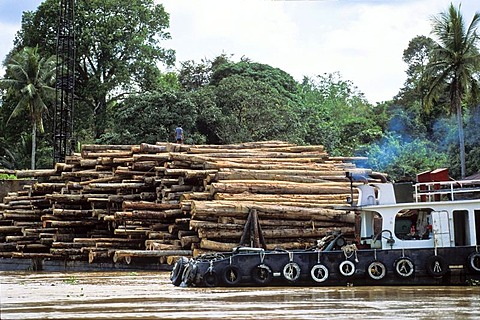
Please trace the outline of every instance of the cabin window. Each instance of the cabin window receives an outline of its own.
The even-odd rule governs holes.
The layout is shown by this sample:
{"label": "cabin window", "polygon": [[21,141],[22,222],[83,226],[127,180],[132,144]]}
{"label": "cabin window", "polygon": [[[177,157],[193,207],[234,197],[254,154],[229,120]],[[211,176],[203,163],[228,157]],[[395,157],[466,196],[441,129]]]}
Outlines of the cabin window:
{"label": "cabin window", "polygon": [[416,209],[414,210],[403,210],[398,213],[395,218],[395,226],[394,231],[397,238],[404,240],[424,240],[432,238],[432,232],[431,209]]}
{"label": "cabin window", "polygon": [[453,212],[453,218],[454,236],[455,246],[464,246],[468,244],[470,239],[469,238],[469,231],[468,233],[469,228],[468,211],[466,210],[457,210]]}

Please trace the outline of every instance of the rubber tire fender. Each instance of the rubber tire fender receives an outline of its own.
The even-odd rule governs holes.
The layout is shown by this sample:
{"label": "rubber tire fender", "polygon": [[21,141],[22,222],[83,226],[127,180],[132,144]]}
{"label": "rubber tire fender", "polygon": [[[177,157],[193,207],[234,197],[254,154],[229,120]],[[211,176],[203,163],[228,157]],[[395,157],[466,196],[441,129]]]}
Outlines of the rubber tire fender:
{"label": "rubber tire fender", "polygon": [[211,269],[209,269],[203,274],[203,278],[204,284],[208,287],[214,287],[218,285],[218,278],[215,270]]}
{"label": "rubber tire fender", "polygon": [[[406,257],[402,257],[395,260],[394,265],[394,269],[396,274],[401,277],[403,278],[407,278],[413,276],[415,273],[415,266],[413,262],[410,258]],[[409,265],[411,269],[406,272],[406,274],[403,274],[399,269],[399,264],[401,263],[405,263]]]}
{"label": "rubber tire fender", "polygon": [[173,284],[173,285],[178,286],[181,284],[182,280],[183,273],[189,261],[188,258],[182,256],[175,262],[174,267],[173,267],[171,272],[170,279]]}
{"label": "rubber tire fender", "polygon": [[[293,262],[289,262],[284,266],[283,271],[282,273],[285,279],[290,282],[294,282],[298,280],[300,278],[301,274],[301,269],[299,265],[297,263]],[[293,273],[288,273],[288,271],[290,271]]]}
{"label": "rubber tire fender", "polygon": [[197,266],[196,264],[189,262],[186,266],[183,272],[182,277],[182,281],[180,286],[184,287],[194,283],[194,280],[198,271]]}
{"label": "rubber tire fender", "polygon": [[[345,277],[349,277],[353,275],[355,273],[356,269],[355,265],[352,261],[346,260],[339,264],[339,271],[341,275]],[[349,265],[351,269],[349,270],[347,269],[348,272],[345,271],[344,268],[345,265]]]}
{"label": "rubber tire fender", "polygon": [[[377,260],[375,260],[368,264],[367,269],[367,275],[372,279],[377,281],[383,279],[387,274],[387,268],[385,264]],[[378,267],[382,269],[380,275],[373,274],[373,268],[375,268],[375,271],[379,270],[374,267]]]}
{"label": "rubber tire fender", "polygon": [[[315,264],[310,271],[311,276],[314,281],[320,283],[321,283],[327,280],[329,276],[329,271],[327,267],[325,265],[321,264]],[[317,270],[320,269],[322,270],[323,275],[320,279],[318,276]]]}
{"label": "rubber tire fender", "polygon": [[468,266],[471,270],[476,272],[480,272],[480,253],[478,252],[472,252],[474,253],[470,254],[467,260],[468,264]]}
{"label": "rubber tire fender", "polygon": [[434,255],[427,258],[425,267],[428,273],[429,274],[434,277],[443,277],[448,271],[448,265],[445,259],[441,256],[436,256]]}
{"label": "rubber tire fender", "polygon": [[254,282],[261,285],[266,285],[270,283],[272,281],[273,277],[273,273],[271,267],[267,265],[262,263],[254,267],[251,272],[251,276]]}
{"label": "rubber tire fender", "polygon": [[227,285],[233,286],[237,284],[241,281],[242,277],[241,271],[238,267],[231,265],[227,265],[224,269],[222,273],[222,278],[223,282]]}

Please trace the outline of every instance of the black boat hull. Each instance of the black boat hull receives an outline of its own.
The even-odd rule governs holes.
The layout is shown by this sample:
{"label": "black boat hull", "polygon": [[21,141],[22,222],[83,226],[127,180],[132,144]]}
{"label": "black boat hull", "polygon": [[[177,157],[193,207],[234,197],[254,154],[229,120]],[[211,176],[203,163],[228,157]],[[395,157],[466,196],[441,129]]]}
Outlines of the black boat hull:
{"label": "black boat hull", "polygon": [[250,248],[244,248],[227,253],[222,253],[190,259],[182,258],[178,260],[172,271],[172,283],[181,286],[211,287],[220,286],[376,286],[383,285],[400,286],[437,285],[466,285],[480,281],[480,254],[475,246],[464,247],[429,249],[400,249],[384,250],[376,249],[344,251],[346,250],[324,251],[309,250],[301,251],[266,251]]}

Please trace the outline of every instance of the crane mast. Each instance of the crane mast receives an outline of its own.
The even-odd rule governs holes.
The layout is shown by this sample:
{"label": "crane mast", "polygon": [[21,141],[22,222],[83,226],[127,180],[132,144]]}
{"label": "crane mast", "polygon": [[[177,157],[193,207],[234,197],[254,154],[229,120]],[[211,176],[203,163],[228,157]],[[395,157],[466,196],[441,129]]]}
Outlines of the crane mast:
{"label": "crane mast", "polygon": [[54,164],[58,162],[63,162],[66,156],[71,154],[74,148],[73,133],[73,117],[74,105],[75,83],[75,39],[74,10],[75,0],[60,0],[59,14],[58,16],[59,20],[57,33],[56,56],[57,60],[56,77],[56,101],[54,115],[53,158]]}

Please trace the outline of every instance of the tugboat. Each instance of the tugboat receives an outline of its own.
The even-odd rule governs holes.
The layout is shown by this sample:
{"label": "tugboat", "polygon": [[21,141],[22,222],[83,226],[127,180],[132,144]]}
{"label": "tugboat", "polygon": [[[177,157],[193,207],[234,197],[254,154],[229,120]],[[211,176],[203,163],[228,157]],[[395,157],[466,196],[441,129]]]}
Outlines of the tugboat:
{"label": "tugboat", "polygon": [[[392,183],[386,179],[378,180],[378,175],[374,179],[367,173],[360,175],[356,172],[346,172],[352,187],[352,197],[347,200],[348,205],[338,209],[353,211],[358,219],[356,241],[349,241],[339,232],[334,232],[315,242],[311,248],[303,250],[267,250],[263,248],[238,246],[230,252],[203,255],[190,259],[182,257],[176,261],[171,274],[171,281],[176,286],[214,287],[219,286],[363,286],[474,285],[480,283],[480,180],[465,180],[455,181],[448,178],[448,169],[439,169],[417,175],[417,183]],[[357,200],[353,201],[354,188],[358,189]]]}

